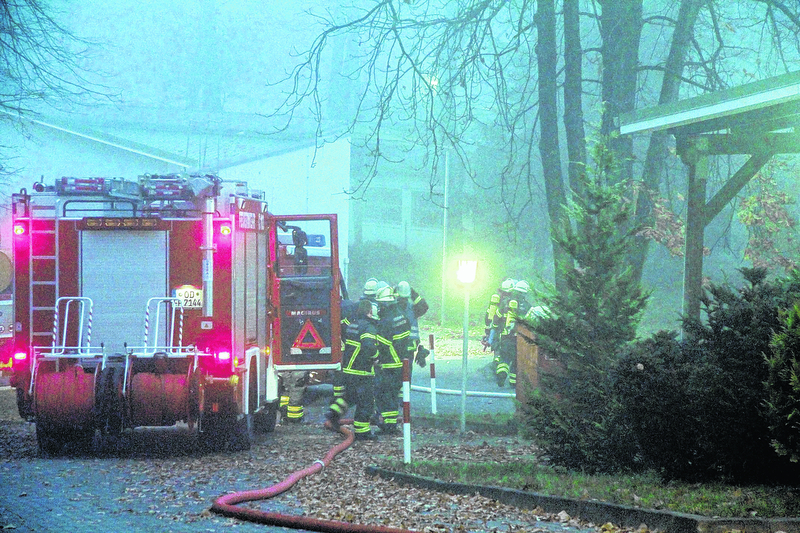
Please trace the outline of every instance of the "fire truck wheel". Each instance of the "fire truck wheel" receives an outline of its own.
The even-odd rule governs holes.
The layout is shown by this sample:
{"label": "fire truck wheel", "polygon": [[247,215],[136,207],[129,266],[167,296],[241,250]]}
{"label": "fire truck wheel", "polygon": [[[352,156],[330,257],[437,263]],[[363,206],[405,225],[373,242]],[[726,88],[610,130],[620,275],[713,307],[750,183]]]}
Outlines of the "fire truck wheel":
{"label": "fire truck wheel", "polygon": [[277,424],[278,413],[279,409],[279,403],[276,399],[276,401],[265,404],[262,408],[253,415],[253,428],[256,433],[270,433],[274,431]]}
{"label": "fire truck wheel", "polygon": [[205,450],[213,452],[226,451],[242,451],[250,449],[252,439],[247,416],[237,419],[236,415],[205,414],[202,421],[202,430],[200,434],[200,444]]}
{"label": "fire truck wheel", "polygon": [[23,419],[29,422],[34,420],[34,414],[32,400],[26,388],[16,388],[16,399],[19,416]]}

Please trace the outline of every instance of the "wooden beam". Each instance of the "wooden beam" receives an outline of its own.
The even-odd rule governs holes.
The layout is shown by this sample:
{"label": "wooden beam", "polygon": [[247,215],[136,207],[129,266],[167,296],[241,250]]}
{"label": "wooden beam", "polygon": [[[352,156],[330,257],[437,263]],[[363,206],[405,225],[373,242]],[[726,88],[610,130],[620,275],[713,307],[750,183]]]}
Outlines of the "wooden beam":
{"label": "wooden beam", "polygon": [[800,153],[800,133],[761,133],[751,134],[743,132],[728,134],[705,134],[698,136],[707,140],[708,155],[729,155],[761,153],[782,154],[793,154]]}
{"label": "wooden beam", "polygon": [[721,212],[723,208],[731,202],[736,195],[769,160],[774,154],[771,152],[764,152],[752,155],[733,176],[726,181],[724,185],[705,206],[703,210],[703,225],[704,227],[711,223],[716,216]]}

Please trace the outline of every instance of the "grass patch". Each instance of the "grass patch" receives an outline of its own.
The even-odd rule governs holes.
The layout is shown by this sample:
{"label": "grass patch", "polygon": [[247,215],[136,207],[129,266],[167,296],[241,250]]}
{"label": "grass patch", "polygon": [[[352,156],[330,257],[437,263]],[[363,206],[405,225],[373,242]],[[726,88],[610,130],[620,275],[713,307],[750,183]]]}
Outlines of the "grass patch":
{"label": "grass patch", "polygon": [[650,509],[657,509],[720,518],[747,517],[767,518],[780,517],[800,517],[800,488],[760,486],[735,486],[720,484],[690,484],[673,482],[662,483],[656,475],[616,476],[588,475],[537,464],[535,457],[505,464],[492,462],[413,461],[409,466],[394,458],[382,457],[380,466],[392,470],[453,482],[511,488],[552,496],[605,501],[611,503]]}
{"label": "grass patch", "polygon": [[[516,435],[518,432],[518,422],[515,413],[473,413],[467,412],[465,415],[465,424],[468,430],[473,429],[487,434]],[[446,428],[460,428],[460,415],[442,414],[433,415],[429,413],[412,413],[412,422],[424,426]]]}

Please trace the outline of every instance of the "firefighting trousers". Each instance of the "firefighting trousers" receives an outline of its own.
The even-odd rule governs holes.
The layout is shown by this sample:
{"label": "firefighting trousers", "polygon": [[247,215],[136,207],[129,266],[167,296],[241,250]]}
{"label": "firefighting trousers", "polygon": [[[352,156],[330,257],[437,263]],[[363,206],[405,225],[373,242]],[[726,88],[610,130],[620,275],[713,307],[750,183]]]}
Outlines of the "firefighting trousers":
{"label": "firefighting trousers", "polygon": [[355,405],[354,419],[354,430],[355,434],[370,432],[370,420],[375,410],[374,389],[374,376],[346,374],[342,372],[341,376],[342,388],[342,396],[335,396],[333,402],[329,408],[335,415],[336,419],[343,417],[351,406]]}
{"label": "firefighting trousers", "polygon": [[377,411],[383,419],[383,423],[387,425],[397,424],[399,413],[398,397],[402,389],[402,368],[381,368],[376,376],[375,397]]}
{"label": "firefighting trousers", "polygon": [[[300,421],[304,415],[304,407],[302,403],[303,398],[306,387],[306,378],[305,371],[292,371],[281,374],[284,390],[284,397],[286,397],[286,418],[290,421]],[[281,404],[285,403],[282,396]]]}
{"label": "firefighting trousers", "polygon": [[498,382],[501,377],[508,376],[509,385],[513,387],[516,383],[517,363],[517,339],[515,334],[510,335],[502,335],[500,341],[498,353],[499,353],[499,360],[496,367],[496,373],[498,377]]}
{"label": "firefighting trousers", "polygon": [[333,387],[333,393],[334,399],[344,397],[345,387],[345,381],[344,374],[341,370],[333,371],[332,383]]}

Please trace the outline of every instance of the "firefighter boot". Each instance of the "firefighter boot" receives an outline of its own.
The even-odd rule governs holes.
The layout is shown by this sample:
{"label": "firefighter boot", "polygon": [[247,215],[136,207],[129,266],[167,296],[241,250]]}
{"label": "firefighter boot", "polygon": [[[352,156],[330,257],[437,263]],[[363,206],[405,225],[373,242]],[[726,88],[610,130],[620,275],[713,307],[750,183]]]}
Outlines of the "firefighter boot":
{"label": "firefighter boot", "polygon": [[509,373],[509,368],[508,364],[501,361],[498,365],[495,376],[498,387],[504,387],[507,378]]}
{"label": "firefighter boot", "polygon": [[355,436],[355,440],[362,441],[374,441],[378,439],[375,435],[375,434],[370,431],[368,432],[360,433],[356,433]]}
{"label": "firefighter boot", "polygon": [[301,405],[287,405],[287,414],[286,421],[289,423],[298,424],[303,422],[304,418],[304,407]]}
{"label": "firefighter boot", "polygon": [[279,410],[282,420],[286,420],[288,412],[289,395],[281,395],[279,399]]}
{"label": "firefighter boot", "polygon": [[366,422],[357,420],[354,420],[353,424],[354,428],[355,440],[366,441],[371,441],[376,439],[375,435],[372,432],[370,422]]}

